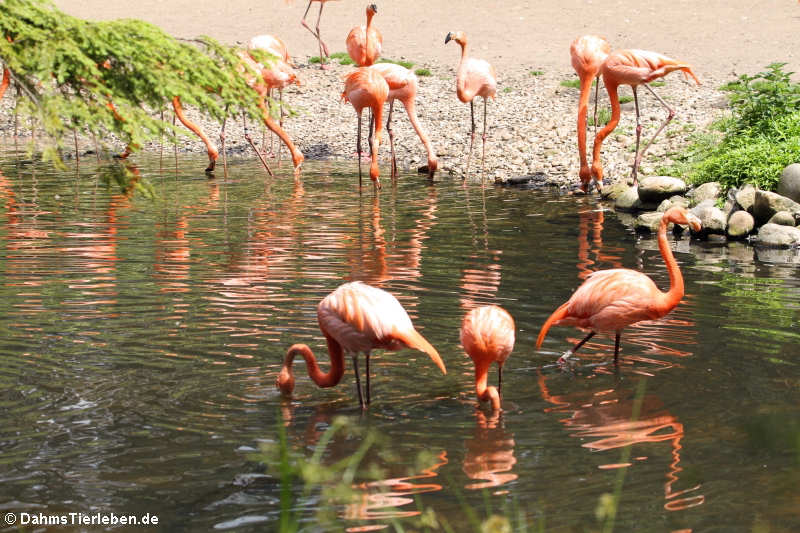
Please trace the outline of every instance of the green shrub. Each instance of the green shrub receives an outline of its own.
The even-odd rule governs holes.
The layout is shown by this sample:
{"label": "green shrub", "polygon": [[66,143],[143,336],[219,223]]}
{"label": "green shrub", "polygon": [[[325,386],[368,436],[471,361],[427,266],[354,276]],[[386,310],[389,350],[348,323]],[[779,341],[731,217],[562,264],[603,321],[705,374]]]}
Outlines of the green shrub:
{"label": "green shrub", "polygon": [[730,132],[737,133],[749,133],[745,130],[761,130],[768,129],[772,121],[781,117],[792,114],[799,109],[800,101],[800,85],[791,82],[792,72],[785,72],[781,69],[787,63],[773,63],[767,66],[767,70],[752,76],[748,75],[742,75],[735,81],[724,86],[724,90],[730,93],[729,98],[735,121],[729,123]]}

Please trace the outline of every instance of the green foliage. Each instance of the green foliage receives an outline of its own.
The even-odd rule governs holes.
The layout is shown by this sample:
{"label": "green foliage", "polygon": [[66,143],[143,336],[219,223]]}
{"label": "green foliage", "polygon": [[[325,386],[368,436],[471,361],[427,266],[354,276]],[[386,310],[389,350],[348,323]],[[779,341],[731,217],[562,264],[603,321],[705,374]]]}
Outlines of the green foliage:
{"label": "green foliage", "polygon": [[[611,111],[609,107],[599,107],[597,113],[597,126],[603,126],[607,124],[611,117]],[[586,123],[591,126],[594,126],[594,118],[593,114],[590,114]]]}
{"label": "green foliage", "polygon": [[510,87],[506,87],[502,89],[503,94],[504,93],[510,93],[514,90]]}
{"label": "green foliage", "polygon": [[629,103],[633,101],[633,98],[634,97],[625,95],[626,96],[620,96],[619,99],[619,103],[622,104]]}
{"label": "green foliage", "polygon": [[356,63],[350,57],[348,53],[344,52],[337,52],[330,55],[330,59],[334,59],[338,60],[340,65],[352,65]]}
{"label": "green foliage", "polygon": [[580,80],[578,79],[571,79],[569,80],[563,80],[559,83],[562,87],[573,88],[578,89],[580,86]]}
{"label": "green foliage", "polygon": [[540,70],[531,70],[530,72],[529,70],[529,75],[534,76],[540,76],[544,74],[544,71]]}
{"label": "green foliage", "polygon": [[322,62],[322,59],[318,56],[313,56],[308,59],[309,64],[318,64]]}
{"label": "green foliage", "polygon": [[114,135],[134,149],[172,129],[172,125],[155,117],[155,112],[164,108],[177,96],[184,105],[196,106],[220,121],[227,113],[246,112],[255,119],[260,116],[256,95],[239,71],[240,59],[234,50],[206,37],[200,38],[191,44],[175,40],[154,25],[136,20],[118,20],[106,22],[89,22],[61,13],[46,0],[8,0],[0,4],[0,56],[21,93],[19,112],[35,118],[50,139],[42,157],[57,162],[62,142],[75,128],[102,138]]}
{"label": "green foliage", "polygon": [[755,132],[762,132],[770,127],[772,122],[795,112],[800,108],[800,85],[791,82],[792,72],[784,72],[782,69],[787,63],[773,63],[767,66],[767,70],[752,76],[748,75],[742,75],[735,81],[726,85],[724,90],[730,93],[729,98],[735,121],[729,123],[730,132],[734,133],[745,132],[750,135]]}
{"label": "green foliage", "polygon": [[432,74],[430,70],[426,68],[419,68],[414,71],[417,76],[423,77],[427,76],[431,76]]}
{"label": "green foliage", "polygon": [[407,69],[411,69],[414,65],[414,63],[409,61],[400,60],[396,60],[385,58],[381,58],[376,62],[381,63],[391,63],[400,65]]}

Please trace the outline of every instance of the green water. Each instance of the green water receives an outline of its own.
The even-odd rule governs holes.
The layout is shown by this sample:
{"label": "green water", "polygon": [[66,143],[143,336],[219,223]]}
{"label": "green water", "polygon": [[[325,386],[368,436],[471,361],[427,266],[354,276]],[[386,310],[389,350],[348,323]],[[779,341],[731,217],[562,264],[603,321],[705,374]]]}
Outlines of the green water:
{"label": "green water", "polygon": [[[613,355],[613,339],[599,334],[582,349],[581,367],[574,373],[545,368],[583,334],[574,328],[553,327],[540,352],[533,349],[540,325],[590,271],[621,266],[646,272],[664,289],[670,283],[654,239],[635,235],[599,202],[543,191],[473,186],[443,177],[432,184],[419,175],[403,175],[376,197],[368,187],[359,195],[354,163],[308,163],[299,183],[284,169],[271,180],[255,162],[233,162],[228,180],[205,178],[202,158],[182,160],[178,171],[154,158],[137,160],[147,195],[124,193],[109,170],[87,161],[64,172],[0,157],[0,330],[0,513],[62,515],[69,512],[159,516],[157,529],[175,531],[225,530],[272,531],[281,515],[279,470],[255,452],[276,442],[283,423],[292,456],[310,457],[334,418],[345,414],[362,437],[342,430],[325,446],[321,463],[329,466],[355,452],[367,432],[379,437],[350,486],[357,498],[337,501],[318,485],[291,484],[291,514],[307,531],[420,530],[422,516],[465,532],[495,513],[535,531],[602,531],[596,509],[617,489],[620,495],[614,531],[797,531],[800,527],[800,358],[797,323],[800,294],[799,254],[679,240],[672,243],[687,284],[681,306],[662,320],[639,324],[623,332],[620,369],[601,364]],[[360,413],[350,364],[339,386],[319,390],[307,376],[302,360],[295,365],[297,384],[292,401],[283,401],[273,384],[287,346],[304,341],[326,362],[325,344],[316,323],[316,304],[329,292],[347,280],[361,280],[394,293],[445,361],[449,373],[444,377],[423,353],[379,353],[372,358],[372,406]],[[502,417],[476,407],[471,363],[459,346],[459,323],[466,310],[483,302],[503,305],[517,320],[517,345],[504,370]],[[71,526],[72,530],[101,530],[106,526]],[[17,525],[0,522],[0,531],[17,531]]]}

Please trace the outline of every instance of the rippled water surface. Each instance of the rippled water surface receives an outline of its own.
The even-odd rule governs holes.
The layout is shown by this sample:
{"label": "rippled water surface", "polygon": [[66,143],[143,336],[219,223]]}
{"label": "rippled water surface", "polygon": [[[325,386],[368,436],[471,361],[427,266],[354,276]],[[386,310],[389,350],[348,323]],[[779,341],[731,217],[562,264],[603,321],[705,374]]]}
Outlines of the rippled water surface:
{"label": "rippled water surface", "polygon": [[[797,325],[800,290],[797,254],[678,240],[672,243],[687,283],[683,303],[665,319],[633,326],[623,333],[620,369],[603,365],[613,354],[613,338],[599,334],[587,344],[575,373],[544,367],[583,335],[575,328],[553,327],[540,352],[533,348],[540,325],[592,270],[622,266],[644,271],[663,289],[670,283],[654,238],[636,236],[594,199],[578,199],[544,191],[468,186],[444,178],[432,184],[418,175],[405,174],[375,197],[369,187],[359,196],[353,163],[310,163],[297,183],[286,170],[269,179],[255,163],[234,163],[228,180],[205,178],[202,159],[181,160],[182,169],[160,171],[158,158],[139,160],[135,184],[126,191],[117,182],[120,172],[86,162],[65,172],[8,158],[0,159],[0,269],[2,273],[0,328],[0,510],[5,512],[155,514],[163,530],[276,530],[280,519],[282,486],[288,513],[309,531],[420,530],[434,519],[454,531],[468,531],[494,513],[535,531],[600,531],[598,511],[616,490],[620,495],[616,531],[800,531],[800,351]],[[316,319],[317,302],[347,280],[362,280],[396,294],[423,335],[440,351],[449,371],[444,377],[424,354],[408,351],[372,356],[372,407],[360,414],[350,362],[339,386],[319,390],[308,377],[302,360],[294,364],[298,383],[292,401],[283,401],[273,385],[288,345],[307,342],[327,366],[328,359]],[[458,331],[464,311],[482,303],[500,303],[517,319],[517,345],[503,372],[503,416],[476,408],[472,367],[459,345]],[[284,484],[272,457],[282,426],[292,460],[319,452],[321,464],[329,467],[359,451],[368,434],[377,439],[363,459],[349,486],[357,497],[344,501],[318,485]],[[321,442],[339,414],[350,417],[350,427]]]}

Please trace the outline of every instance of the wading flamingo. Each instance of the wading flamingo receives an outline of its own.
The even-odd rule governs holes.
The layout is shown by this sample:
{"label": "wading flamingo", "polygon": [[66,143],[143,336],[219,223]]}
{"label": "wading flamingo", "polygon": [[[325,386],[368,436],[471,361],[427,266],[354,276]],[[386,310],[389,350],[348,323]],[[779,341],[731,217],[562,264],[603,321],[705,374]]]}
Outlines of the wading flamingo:
{"label": "wading flamingo", "polygon": [[589,275],[584,282],[565,303],[549,316],[538,335],[536,347],[540,347],[550,327],[554,325],[570,325],[590,329],[588,335],[559,358],[559,363],[563,363],[598,331],[612,331],[616,332],[614,359],[616,365],[618,358],[621,330],[628,325],[644,320],[653,320],[664,316],[677,306],[684,294],[684,285],[682,276],[667,239],[666,233],[668,223],[688,225],[696,232],[701,228],[699,219],[681,207],[672,207],[663,214],[657,233],[659,249],[666,264],[670,279],[670,289],[666,292],[660,291],[653,281],[643,273],[628,269],[614,269],[597,271]]}
{"label": "wading flamingo", "polygon": [[394,99],[400,100],[404,106],[410,122],[426,149],[428,162],[427,167],[427,174],[432,178],[438,167],[438,160],[427,133],[419,124],[415,108],[415,100],[418,87],[417,76],[410,70],[400,65],[389,63],[378,63],[370,68],[379,72],[387,82],[389,89],[388,97],[389,105],[389,111],[386,124],[386,129],[389,137],[392,157],[392,176],[397,175],[396,161],[393,143],[393,132],[391,128],[391,123]]}
{"label": "wading flamingo", "polygon": [[[515,340],[515,326],[513,318],[507,311],[497,305],[490,305],[472,309],[463,319],[460,336],[461,344],[475,365],[476,393],[479,401],[490,401],[494,410],[500,410],[500,391],[502,384],[502,369],[504,363],[513,349]],[[489,368],[492,362],[498,363],[498,387],[487,386]]]}
{"label": "wading flamingo", "polygon": [[382,44],[382,37],[380,33],[372,24],[372,19],[377,12],[377,8],[376,4],[369,4],[366,8],[366,13],[367,21],[366,26],[357,26],[351,29],[346,39],[347,50],[350,57],[358,66],[372,66],[381,54]]}
{"label": "wading flamingo", "polygon": [[[675,111],[661,98],[656,94],[648,84],[653,81],[677,70],[683,71],[685,77],[691,76],[699,86],[699,80],[691,70],[691,66],[655,52],[639,50],[619,50],[611,53],[604,62],[601,68],[604,84],[608,93],[612,109],[612,115],[608,124],[597,133],[594,143],[592,169],[592,174],[598,187],[602,187],[603,171],[600,155],[603,140],[617,127],[620,117],[620,105],[617,91],[620,85],[628,85],[632,87],[636,113],[636,154],[632,168],[632,175],[634,186],[637,182],[637,171],[641,158],[660,133],[674,117]],[[638,151],[642,129],[637,96],[637,88],[641,84],[668,110],[668,116],[641,152]]]}
{"label": "wading flamingo", "polygon": [[361,186],[362,175],[361,168],[361,118],[363,107],[370,107],[374,116],[374,132],[371,130],[371,154],[370,177],[377,190],[381,188],[379,177],[378,156],[378,148],[380,143],[382,130],[382,109],[389,92],[389,86],[379,72],[367,67],[360,67],[346,76],[344,90],[342,94],[342,98],[353,105],[358,118],[357,135],[357,149],[359,164],[359,185]]}
{"label": "wading flamingo", "polygon": [[588,101],[590,97],[592,82],[596,80],[594,121],[595,131],[597,127],[597,97],[599,86],[599,75],[602,64],[610,52],[610,44],[602,37],[591,35],[584,35],[574,40],[570,46],[571,63],[580,80],[580,93],[577,122],[577,130],[578,148],[580,160],[580,169],[579,174],[581,191],[588,192],[592,176],[586,153],[586,134]]}
{"label": "wading flamingo", "polygon": [[357,361],[359,351],[366,355],[366,404],[370,403],[370,377],[369,364],[370,352],[375,349],[395,351],[410,348],[427,353],[442,372],[446,374],[445,366],[437,351],[414,328],[408,315],[396,298],[388,292],[360,282],[350,282],[342,285],[323,299],[318,305],[317,312],[319,326],[326,339],[331,363],[330,369],[326,374],[321,371],[309,347],[304,344],[296,344],[290,347],[285,357],[284,364],[275,384],[284,395],[290,395],[294,388],[294,377],[292,373],[292,363],[295,356],[300,355],[305,359],[310,377],[319,387],[332,387],[339,383],[344,372],[344,353],[351,353],[355,373],[360,406],[364,407],[365,401],[362,393]]}
{"label": "wading flamingo", "polygon": [[473,101],[476,95],[484,98],[484,126],[482,138],[483,144],[482,166],[485,159],[485,154],[487,101],[488,97],[495,98],[497,82],[495,69],[485,60],[468,57],[466,49],[467,45],[466,35],[461,31],[447,33],[445,44],[454,39],[461,47],[461,56],[458,68],[456,82],[457,96],[461,102],[470,104],[471,118],[471,141],[466,166],[465,179],[469,174],[469,166],[475,135],[474,106]]}
{"label": "wading flamingo", "polygon": [[[325,58],[330,56],[329,50],[326,44],[321,39],[319,26],[322,12],[325,3],[333,0],[309,0],[309,2],[300,24],[307,29],[317,38],[319,47],[321,68],[324,69],[330,68],[325,63]],[[308,26],[306,21],[306,17],[310,9],[313,2],[318,2],[320,6],[318,18],[316,24],[315,30]]]}

